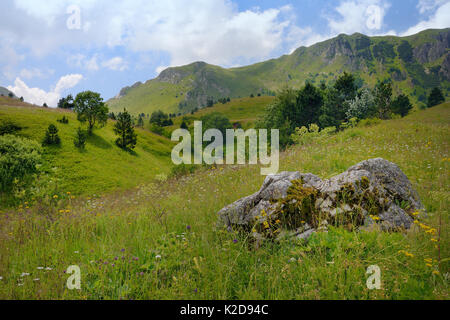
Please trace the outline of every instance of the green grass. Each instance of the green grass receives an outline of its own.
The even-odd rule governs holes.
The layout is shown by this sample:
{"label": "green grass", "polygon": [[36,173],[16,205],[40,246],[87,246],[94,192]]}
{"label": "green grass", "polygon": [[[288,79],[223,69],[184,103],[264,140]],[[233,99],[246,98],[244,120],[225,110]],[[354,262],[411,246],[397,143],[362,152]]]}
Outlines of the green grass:
{"label": "green grass", "polygon": [[[264,113],[267,107],[274,99],[274,97],[268,96],[263,96],[251,98],[250,97],[233,99],[229,102],[225,104],[219,103],[210,108],[205,108],[196,112],[192,115],[190,114],[186,115],[191,125],[196,120],[200,120],[201,117],[212,112],[219,112],[228,118],[231,123],[238,122],[245,128],[254,127],[257,121]],[[180,127],[182,121],[185,116],[180,116],[173,119],[174,125],[167,128],[169,132]]]}
{"label": "green grass", "polygon": [[[120,189],[125,190],[133,187],[141,183],[147,183],[154,179],[156,175],[169,173],[171,165],[170,159],[172,144],[170,140],[141,129],[136,129],[138,136],[138,143],[133,153],[126,152],[116,146],[115,141],[116,137],[113,131],[113,122],[109,121],[105,128],[95,129],[93,135],[89,137],[84,151],[80,151],[73,145],[73,139],[80,123],[76,119],[74,112],[36,107],[6,98],[0,101],[0,121],[7,120],[12,121],[24,128],[17,134],[41,142],[49,124],[53,123],[57,126],[62,143],[60,147],[45,147],[43,157],[44,161],[42,169],[49,174],[45,183],[51,183],[51,189],[55,192],[70,192],[76,195],[98,194]],[[69,118],[69,124],[63,124],[56,122],[64,116]]]}
{"label": "green grass", "polygon": [[[386,121],[370,127],[349,129],[331,137],[328,141],[291,148],[281,155],[281,170],[300,170],[328,178],[365,159],[382,157],[399,165],[417,190],[429,213],[423,223],[440,230],[440,252],[432,237],[416,227],[406,233],[389,233],[378,231],[349,232],[333,228],[327,233],[316,234],[308,243],[291,241],[265,244],[257,250],[250,249],[246,237],[216,229],[217,213],[222,207],[259,189],[264,178],[260,175],[258,166],[228,166],[199,171],[192,175],[162,183],[152,183],[133,190],[103,197],[68,199],[64,197],[27,208],[25,203],[21,208],[4,212],[0,216],[0,299],[316,299],[449,299],[448,281],[449,261],[449,143],[450,103],[399,119]],[[367,290],[365,269],[374,263],[381,268],[382,290]],[[68,277],[64,272],[69,265],[80,265],[82,277],[80,291],[66,289],[65,284]],[[423,260],[432,258],[431,268]],[[442,261],[438,267],[439,254]]]}

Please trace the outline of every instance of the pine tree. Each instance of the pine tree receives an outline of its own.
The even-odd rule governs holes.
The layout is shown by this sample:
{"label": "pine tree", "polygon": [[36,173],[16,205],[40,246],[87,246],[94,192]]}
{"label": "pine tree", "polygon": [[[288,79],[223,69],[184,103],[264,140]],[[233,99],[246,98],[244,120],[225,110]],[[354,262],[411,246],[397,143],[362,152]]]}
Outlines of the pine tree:
{"label": "pine tree", "polygon": [[430,108],[446,101],[440,89],[441,88],[435,87],[430,94],[428,98],[428,102],[427,104],[428,108]]}
{"label": "pine tree", "polygon": [[117,146],[125,150],[131,150],[135,148],[137,141],[137,135],[134,131],[130,114],[125,110],[117,115],[117,121],[114,126],[114,133],[119,136],[116,141]]}
{"label": "pine tree", "polygon": [[53,124],[50,124],[45,134],[45,139],[44,137],[43,145],[59,145],[61,141],[58,135],[58,131],[57,127]]}
{"label": "pine tree", "polygon": [[74,139],[74,146],[80,149],[84,149],[85,147],[86,142],[87,138],[87,133],[79,127],[77,130],[76,135]]}

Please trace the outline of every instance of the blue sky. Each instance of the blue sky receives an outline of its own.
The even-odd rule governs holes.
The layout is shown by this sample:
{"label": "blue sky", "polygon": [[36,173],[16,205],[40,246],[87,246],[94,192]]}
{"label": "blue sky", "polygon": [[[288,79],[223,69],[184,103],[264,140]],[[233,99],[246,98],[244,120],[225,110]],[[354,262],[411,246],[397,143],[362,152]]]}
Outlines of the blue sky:
{"label": "blue sky", "polygon": [[359,32],[370,35],[410,35],[429,28],[450,28],[450,0],[278,0],[169,0],[165,1],[145,0],[110,1],[106,0],[3,0],[0,15],[0,86],[6,86],[27,101],[39,104],[45,102],[54,107],[61,96],[89,89],[100,92],[105,99],[115,96],[123,86],[154,78],[166,67],[182,65],[197,61],[203,61],[225,67],[241,66],[287,54],[299,46],[308,46],[343,33]]}

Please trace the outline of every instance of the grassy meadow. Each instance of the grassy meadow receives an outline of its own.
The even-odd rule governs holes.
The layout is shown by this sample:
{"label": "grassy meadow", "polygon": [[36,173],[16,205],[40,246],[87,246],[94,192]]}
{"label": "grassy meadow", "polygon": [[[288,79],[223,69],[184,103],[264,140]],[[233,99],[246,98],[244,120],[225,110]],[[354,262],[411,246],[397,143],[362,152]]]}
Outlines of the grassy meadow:
{"label": "grassy meadow", "polygon": [[[63,193],[35,204],[23,203],[14,209],[3,210],[0,214],[0,299],[449,299],[449,170],[450,102],[430,109],[416,112],[404,118],[385,121],[375,125],[348,129],[325,140],[318,140],[304,146],[295,146],[280,155],[280,170],[309,172],[328,178],[365,159],[381,157],[398,164],[412,182],[428,211],[428,216],[406,233],[386,233],[376,229],[352,232],[331,228],[328,233],[316,233],[307,243],[293,240],[277,243],[266,243],[258,249],[252,248],[245,236],[227,232],[216,227],[217,213],[222,207],[259,189],[264,179],[258,166],[227,166],[199,170],[195,173],[175,180],[143,184],[138,188],[97,196],[75,196]],[[57,162],[62,183],[67,183],[68,193],[75,184],[87,189],[100,186],[106,190],[111,182],[104,182],[100,175],[120,177],[124,188],[164,168],[162,156],[147,152],[138,142],[137,155],[122,155],[111,146],[113,137],[108,127],[95,132],[100,137],[88,143],[86,155],[76,155],[82,162],[75,165],[69,155],[75,151],[68,139],[78,124],[70,113],[69,127],[59,126],[63,142]],[[0,115],[13,117],[16,111],[28,126],[21,134],[35,136],[42,133],[37,124],[42,113],[47,111],[0,107]],[[366,286],[366,267],[376,264],[381,268],[381,290],[369,290]],[[71,265],[78,265],[81,270],[81,290],[68,290],[66,269]],[[146,138],[164,150],[170,148],[165,141],[159,141],[149,133],[139,131],[141,141]],[[87,181],[77,173],[80,169],[98,171],[99,179]],[[153,173],[143,162],[160,163]],[[430,227],[439,230],[436,235],[426,232]],[[99,161],[106,156],[114,161],[106,163]],[[54,120],[63,113],[54,112]]]}
{"label": "grassy meadow", "polygon": [[[168,139],[152,133],[146,130],[136,129],[139,142],[134,152],[124,152],[115,145],[116,136],[113,131],[113,121],[109,121],[104,128],[95,129],[93,135],[89,137],[84,151],[78,150],[74,145],[73,140],[77,129],[80,125],[76,118],[76,114],[68,110],[37,107],[10,98],[0,98],[0,121],[11,121],[23,128],[16,134],[39,142],[43,140],[48,125],[52,123],[57,126],[62,142],[60,146],[44,147],[44,155],[43,170],[47,175],[42,176],[38,182],[42,188],[54,190],[55,193],[70,192],[74,195],[89,195],[103,193],[114,190],[123,190],[131,188],[141,183],[147,183],[155,178],[159,174],[169,174],[171,165],[170,158],[173,143]],[[68,124],[57,123],[65,115],[69,120]]]}
{"label": "grassy meadow", "polygon": [[[210,113],[217,112],[222,114],[229,119],[231,123],[239,122],[244,129],[254,127],[259,118],[263,115],[268,105],[274,101],[274,97],[270,96],[263,96],[257,97],[252,98],[248,97],[244,98],[231,99],[231,101],[225,104],[219,103],[214,104],[211,108],[203,108],[196,112],[192,115],[190,114],[183,116],[176,117],[172,119],[174,124],[171,126],[167,127],[168,131],[172,131],[179,128],[184,118],[188,118],[188,125],[193,124],[193,121],[200,120],[202,116]],[[149,123],[146,123],[146,126],[150,127]]]}

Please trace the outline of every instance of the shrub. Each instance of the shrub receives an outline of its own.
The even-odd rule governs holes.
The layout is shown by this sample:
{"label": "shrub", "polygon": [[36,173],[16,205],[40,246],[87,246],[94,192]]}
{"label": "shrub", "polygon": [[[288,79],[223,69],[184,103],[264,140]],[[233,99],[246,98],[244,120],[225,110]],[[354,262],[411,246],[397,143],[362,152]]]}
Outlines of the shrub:
{"label": "shrub", "polygon": [[0,136],[0,191],[12,191],[14,186],[26,182],[30,175],[38,172],[38,165],[41,161],[41,155],[42,151],[40,146],[34,141],[24,138],[11,135]]}
{"label": "shrub", "polygon": [[336,132],[336,127],[328,127],[323,129],[319,131],[319,127],[315,124],[311,124],[308,129],[304,126],[300,128],[296,128],[295,133],[291,134],[291,139],[295,144],[304,145],[310,143],[314,140],[320,139],[322,138],[326,138],[330,135]]}
{"label": "shrub", "polygon": [[68,124],[69,123],[69,119],[65,116],[61,117],[63,118],[57,120],[57,122],[64,124]]}
{"label": "shrub", "polygon": [[61,141],[59,136],[57,127],[53,124],[50,124],[45,134],[44,140],[43,141],[43,145],[59,145]]}
{"label": "shrub", "polygon": [[3,121],[5,122],[0,122],[0,136],[8,134],[14,134],[22,129],[23,128],[13,122],[7,121]]}
{"label": "shrub", "polygon": [[376,110],[375,109],[375,99],[370,89],[364,88],[366,89],[362,89],[360,96],[356,96],[355,99],[351,100],[348,105],[348,109],[346,113],[347,118],[353,118],[355,117],[359,119],[364,119],[371,116],[375,115]]}
{"label": "shrub", "polygon": [[196,169],[196,166],[194,165],[187,165],[183,163],[182,164],[172,167],[170,175],[172,177],[180,177],[189,174],[193,173]]}
{"label": "shrub", "polygon": [[358,127],[368,127],[381,123],[381,120],[377,118],[367,118],[362,120],[358,123]]}

